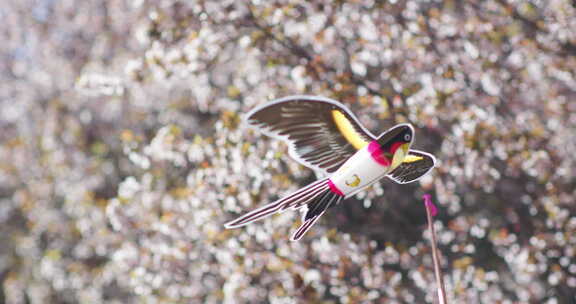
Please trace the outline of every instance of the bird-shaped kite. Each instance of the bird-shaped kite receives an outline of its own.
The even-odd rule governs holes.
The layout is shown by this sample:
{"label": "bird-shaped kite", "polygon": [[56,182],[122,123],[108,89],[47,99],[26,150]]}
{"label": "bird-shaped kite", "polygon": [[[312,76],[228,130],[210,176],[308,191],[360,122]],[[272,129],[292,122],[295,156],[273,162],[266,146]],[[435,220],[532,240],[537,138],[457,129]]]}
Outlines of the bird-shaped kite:
{"label": "bird-shaped kite", "polygon": [[435,165],[436,160],[432,154],[410,149],[414,136],[414,128],[409,124],[399,124],[376,137],[361,125],[356,117],[339,102],[326,98],[311,96],[290,96],[272,102],[252,110],[246,117],[249,123],[260,128],[267,135],[285,140],[289,145],[289,154],[300,163],[312,169],[323,171],[328,176],[298,190],[290,195],[248,213],[226,224],[226,228],[237,228],[271,215],[290,209],[307,208],[302,223],[290,240],[299,240],[330,207],[334,206],[386,176],[399,184],[414,182],[429,172]]}

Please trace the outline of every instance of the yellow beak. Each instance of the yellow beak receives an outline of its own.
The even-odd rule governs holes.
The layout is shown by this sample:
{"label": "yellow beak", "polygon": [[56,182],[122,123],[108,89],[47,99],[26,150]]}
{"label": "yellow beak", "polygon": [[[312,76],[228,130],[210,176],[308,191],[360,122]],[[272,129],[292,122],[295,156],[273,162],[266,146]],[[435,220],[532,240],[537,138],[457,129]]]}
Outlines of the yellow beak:
{"label": "yellow beak", "polygon": [[393,157],[392,163],[391,166],[391,170],[395,169],[397,167],[403,162],[405,157],[408,155],[409,151],[410,144],[409,143],[405,143],[400,146],[396,151]]}

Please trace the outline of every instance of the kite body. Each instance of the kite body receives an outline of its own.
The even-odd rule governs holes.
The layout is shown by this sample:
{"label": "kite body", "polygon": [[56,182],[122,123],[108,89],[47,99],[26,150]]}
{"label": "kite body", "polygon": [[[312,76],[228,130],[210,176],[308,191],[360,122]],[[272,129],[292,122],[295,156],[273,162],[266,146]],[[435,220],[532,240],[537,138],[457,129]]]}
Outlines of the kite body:
{"label": "kite body", "polygon": [[248,122],[258,127],[266,134],[287,141],[290,148],[290,155],[300,163],[313,169],[323,171],[329,176],[317,181],[279,200],[252,211],[237,219],[226,224],[226,228],[236,228],[279,212],[289,209],[306,209],[302,224],[290,239],[298,240],[305,234],[326,210],[383,178],[387,177],[400,184],[414,182],[429,172],[435,165],[435,158],[430,154],[410,149],[414,136],[414,128],[408,124],[400,124],[376,137],[363,127],[352,113],[341,104],[331,99],[309,96],[292,96],[275,101],[251,111],[248,115]]}
{"label": "kite body", "polygon": [[[349,197],[378,181],[396,167],[392,167],[392,160],[387,159],[377,141],[373,141],[368,145],[357,152],[340,167],[329,179],[330,188],[334,191],[341,194],[345,197]],[[400,162],[406,156],[402,151],[398,151],[397,161]]]}

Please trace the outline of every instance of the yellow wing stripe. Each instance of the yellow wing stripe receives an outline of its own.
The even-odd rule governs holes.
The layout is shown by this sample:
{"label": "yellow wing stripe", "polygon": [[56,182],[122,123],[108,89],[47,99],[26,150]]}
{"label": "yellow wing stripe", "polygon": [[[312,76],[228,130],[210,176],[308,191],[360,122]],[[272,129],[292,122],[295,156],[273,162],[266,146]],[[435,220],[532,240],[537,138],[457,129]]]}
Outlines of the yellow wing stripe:
{"label": "yellow wing stripe", "polygon": [[332,115],[336,125],[339,131],[350,144],[358,150],[360,150],[370,143],[364,139],[356,130],[352,124],[348,119],[341,111],[337,110],[332,110]]}
{"label": "yellow wing stripe", "polygon": [[410,163],[422,160],[423,158],[422,156],[418,156],[409,154],[404,158],[403,163]]}

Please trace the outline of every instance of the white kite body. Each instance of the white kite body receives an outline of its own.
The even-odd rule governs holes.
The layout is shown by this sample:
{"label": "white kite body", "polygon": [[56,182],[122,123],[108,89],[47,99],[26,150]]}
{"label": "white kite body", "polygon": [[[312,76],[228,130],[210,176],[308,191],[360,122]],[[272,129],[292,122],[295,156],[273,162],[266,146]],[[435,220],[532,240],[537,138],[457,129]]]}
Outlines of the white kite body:
{"label": "white kite body", "polygon": [[383,154],[377,142],[375,141],[360,150],[347,160],[330,178],[330,182],[332,191],[336,192],[343,196],[347,197],[351,196],[382,178],[395,168],[396,163],[401,163],[401,159],[397,157],[404,158],[402,151],[398,151],[401,155],[395,156],[393,160],[387,159]]}

